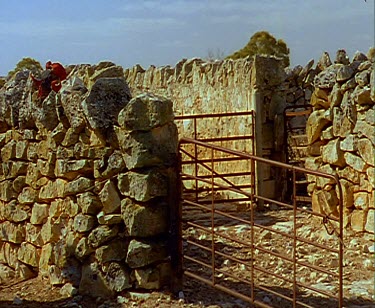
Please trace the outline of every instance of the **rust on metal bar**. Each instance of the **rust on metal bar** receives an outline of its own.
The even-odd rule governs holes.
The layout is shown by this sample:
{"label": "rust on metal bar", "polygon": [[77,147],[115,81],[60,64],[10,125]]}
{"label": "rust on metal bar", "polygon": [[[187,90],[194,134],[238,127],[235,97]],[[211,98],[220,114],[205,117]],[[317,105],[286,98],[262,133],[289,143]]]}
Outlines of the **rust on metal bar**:
{"label": "rust on metal bar", "polygon": [[[179,148],[188,145],[194,152],[180,151],[189,159],[181,162],[181,166],[195,166],[192,175],[181,171],[181,180],[195,181],[195,201],[182,198],[181,205],[189,209],[203,210],[207,218],[208,228],[188,219],[180,219],[186,222],[187,227],[203,231],[209,236],[206,246],[196,242],[190,238],[185,240],[180,238],[187,244],[212,255],[203,261],[187,255],[189,250],[185,252],[183,258],[201,266],[213,274],[207,279],[187,268],[184,269],[184,274],[212,287],[248,302],[259,307],[272,307],[258,300],[258,294],[259,290],[293,303],[293,307],[301,306],[310,307],[301,296],[298,289],[300,287],[325,296],[338,299],[338,307],[343,307],[343,208],[342,191],[339,181],[338,176],[318,171],[274,161],[253,155],[254,151],[247,153],[207,143],[207,139],[198,140],[197,120],[207,118],[206,114],[175,117],[179,120],[193,119],[194,125],[194,138],[181,138]],[[333,181],[337,188],[339,217],[329,216],[299,207],[297,192],[297,173],[303,173],[325,178]],[[269,198],[255,192],[256,184],[255,164],[262,164],[291,171],[293,188],[291,204]],[[334,235],[338,240],[328,244],[318,243],[310,238],[299,235],[298,231],[301,226],[298,220],[297,213],[309,215],[320,218],[325,218],[329,222],[338,222],[338,227],[331,225],[334,229]],[[289,233],[256,222],[255,207],[256,203],[260,201],[275,205],[289,211],[293,220]],[[301,243],[318,248],[327,253],[331,253],[338,256],[339,263],[334,272],[329,268],[315,265],[299,259],[297,248]],[[332,293],[298,281],[298,272],[303,267],[325,274],[335,279],[333,285],[339,289],[336,295]],[[217,203],[232,202],[215,196],[217,191],[232,192],[235,196],[234,200],[240,200],[250,204],[248,211],[249,219],[236,216],[216,208]],[[292,251],[290,255],[262,247],[262,242],[256,242],[256,230],[258,235],[262,230],[267,230],[282,238],[289,240],[292,245]],[[224,217],[232,222],[245,224],[250,229],[242,232],[249,232],[250,239],[239,237],[218,228],[216,220],[222,221]],[[259,274],[264,274],[281,280],[288,284],[289,295],[281,293],[260,284],[257,278]],[[287,272],[282,273],[276,272],[257,260],[266,254],[270,255],[272,260],[280,260],[291,263],[293,267],[291,274]],[[242,278],[227,270],[221,270],[218,262],[221,258],[230,260],[237,265],[243,265],[249,267],[250,277]],[[216,168],[217,164],[236,162],[245,160],[246,166],[250,171],[232,172],[218,172]],[[241,293],[234,289],[223,286],[219,282],[221,278],[219,273],[249,287],[250,296]],[[222,243],[227,247],[235,247],[239,245],[249,260],[242,260],[235,255],[228,254],[225,250],[221,250]],[[210,142],[254,139],[247,135],[241,136],[211,137]],[[210,199],[200,200],[199,192],[211,193]],[[239,114],[228,113],[211,115],[209,117],[234,116]],[[251,136],[255,136],[254,124],[251,128]],[[235,184],[237,178],[242,178],[241,184]],[[304,116],[309,111],[296,112]],[[217,180],[225,182],[227,184],[217,183]],[[248,178],[250,183],[245,191]],[[242,114],[252,116],[252,112]],[[289,116],[293,112],[286,111]],[[254,141],[252,145],[254,150]]]}

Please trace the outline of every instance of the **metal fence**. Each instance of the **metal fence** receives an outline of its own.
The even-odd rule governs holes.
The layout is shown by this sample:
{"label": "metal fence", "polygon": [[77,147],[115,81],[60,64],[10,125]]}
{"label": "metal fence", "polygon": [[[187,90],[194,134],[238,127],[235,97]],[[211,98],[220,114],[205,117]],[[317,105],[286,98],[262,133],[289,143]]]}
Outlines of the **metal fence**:
{"label": "metal fence", "polygon": [[[342,193],[337,176],[269,160],[246,153],[191,138],[181,138],[179,146],[181,155],[181,180],[196,183],[194,188],[205,187],[191,194],[193,190],[183,189],[181,196],[179,224],[180,228],[178,251],[179,263],[181,267],[179,273],[213,287],[259,307],[316,307],[324,305],[328,307],[343,307],[343,226]],[[329,194],[335,196],[336,204],[330,215],[320,213],[297,203],[296,180],[300,173],[322,179],[327,183],[326,189]],[[255,169],[256,165],[261,168],[273,167],[283,169],[292,173],[292,195],[289,203],[267,198],[257,193]],[[247,168],[239,172],[222,172],[220,165],[234,161],[245,161]],[[313,224],[315,220],[326,226],[326,238],[318,241],[316,235],[306,226]],[[267,211],[255,210],[259,202],[266,204]],[[311,258],[306,251],[316,251],[322,258]],[[232,197],[228,198],[226,192],[230,192]],[[272,216],[277,210],[278,216]],[[239,206],[233,210],[233,205]]]}

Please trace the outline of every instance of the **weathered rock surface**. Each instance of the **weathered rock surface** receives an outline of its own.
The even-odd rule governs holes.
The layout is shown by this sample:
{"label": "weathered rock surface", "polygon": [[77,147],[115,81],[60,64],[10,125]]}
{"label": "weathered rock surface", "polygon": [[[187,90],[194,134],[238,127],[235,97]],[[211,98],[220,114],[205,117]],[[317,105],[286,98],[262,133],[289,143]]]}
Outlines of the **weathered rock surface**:
{"label": "weathered rock surface", "polygon": [[124,221],[127,231],[130,236],[143,237],[149,237],[156,236],[163,233],[167,232],[168,228],[168,223],[169,219],[168,214],[168,206],[166,203],[162,202],[153,205],[147,204],[142,204],[138,202],[135,202],[128,198],[122,200],[121,206],[122,218]]}
{"label": "weathered rock surface", "polygon": [[100,78],[95,82],[86,98],[82,103],[83,110],[86,118],[91,128],[100,135],[105,138],[107,137],[108,131],[113,125],[117,123],[117,117],[119,113],[128,103],[131,98],[130,90],[123,78]]}
{"label": "weathered rock surface", "polygon": [[[306,159],[306,167],[316,167],[313,162],[321,159],[326,164],[318,167],[319,170],[331,174],[337,172],[343,193],[343,203],[346,209],[344,215],[345,225],[356,231],[374,232],[369,226],[373,226],[373,218],[369,217],[371,202],[371,197],[374,193],[373,168],[375,163],[374,156],[375,141],[374,136],[375,127],[373,107],[375,103],[372,95],[374,87],[372,65],[366,56],[358,52],[350,62],[344,50],[338,50],[336,57],[335,64],[327,66],[321,65],[324,69],[314,79],[315,90],[311,100],[314,109],[307,122],[307,133],[309,141],[316,143],[321,135],[320,151],[307,151],[312,156]],[[332,189],[336,183],[312,176],[308,176],[309,185],[312,196],[313,209],[321,213],[337,215],[337,196]],[[330,105],[325,105],[325,96],[317,93],[326,94]],[[327,92],[321,92],[322,88]],[[337,193],[338,188],[334,187]]]}
{"label": "weathered rock surface", "polygon": [[128,252],[126,257],[126,261],[128,265],[132,268],[137,268],[149,265],[157,261],[161,261],[168,256],[167,251],[166,245],[161,242],[157,243],[144,240],[131,240],[129,244]]}

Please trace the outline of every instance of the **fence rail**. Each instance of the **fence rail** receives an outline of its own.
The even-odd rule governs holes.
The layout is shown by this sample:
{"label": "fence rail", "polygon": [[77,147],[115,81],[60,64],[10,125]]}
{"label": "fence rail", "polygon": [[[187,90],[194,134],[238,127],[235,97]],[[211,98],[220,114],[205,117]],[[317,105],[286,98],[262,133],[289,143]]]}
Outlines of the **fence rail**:
{"label": "fence rail", "polygon": [[[187,190],[181,194],[180,223],[179,263],[183,266],[179,272],[187,276],[259,307],[311,307],[311,300],[319,300],[319,303],[334,303],[339,307],[343,307],[343,215],[342,190],[337,176],[274,161],[191,138],[181,138],[179,146],[180,152],[188,155],[181,155],[181,166],[194,166],[194,168],[186,168],[181,171],[181,181],[193,181],[196,185],[194,194],[186,194]],[[337,197],[337,210],[328,215],[298,205],[296,182],[298,173],[329,179]],[[288,203],[262,196],[256,190],[256,175],[254,171],[256,166],[270,166],[283,169],[292,173],[292,201]],[[304,233],[304,225],[311,223],[315,219],[319,219],[325,225],[330,236],[325,242],[316,242],[314,235]],[[274,224],[269,223],[266,212],[260,212],[256,210],[258,202],[271,204],[284,214],[285,221]],[[248,170],[244,170],[240,173],[221,172],[217,167],[224,162],[226,158],[232,161],[236,159],[247,161]],[[319,251],[324,259],[320,264],[305,258],[303,252],[306,247]],[[228,212],[225,207],[235,202],[245,203],[248,210],[240,212]],[[324,288],[318,283],[312,283],[303,279],[303,273],[315,273],[316,280],[323,281]],[[217,191],[235,194],[237,198],[231,199],[217,195]],[[274,248],[267,246],[266,236],[276,243]],[[248,186],[240,185],[236,178],[247,179]],[[185,146],[189,146],[195,151],[186,153]],[[267,277],[274,281],[272,285],[267,284]],[[204,190],[197,190],[201,186],[205,186]]]}

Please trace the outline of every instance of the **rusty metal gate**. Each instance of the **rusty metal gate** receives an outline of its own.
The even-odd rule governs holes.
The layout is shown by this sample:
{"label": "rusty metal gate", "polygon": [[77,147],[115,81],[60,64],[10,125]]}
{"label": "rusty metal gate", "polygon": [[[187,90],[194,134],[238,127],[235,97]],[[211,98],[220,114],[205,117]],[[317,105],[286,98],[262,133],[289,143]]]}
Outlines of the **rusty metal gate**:
{"label": "rusty metal gate", "polygon": [[[180,209],[180,240],[178,250],[180,269],[186,279],[193,279],[238,298],[253,306],[270,307],[343,307],[343,226],[342,193],[338,178],[335,176],[265,159],[240,151],[190,138],[182,138],[179,145],[181,156],[181,181],[188,184],[182,186]],[[300,173],[324,181],[337,197],[337,211],[332,215],[321,214],[301,205],[297,201],[297,191],[296,180]],[[292,172],[292,194],[290,203],[270,199],[258,194],[256,190],[256,168],[268,168],[271,166]],[[325,237],[317,242],[317,235],[305,226],[314,224],[325,226]],[[310,258],[306,251],[316,251],[322,255],[319,259]],[[265,211],[257,211],[257,205],[261,200],[265,205]],[[237,172],[236,166],[241,162],[241,172]],[[232,167],[234,172],[228,172]]]}

